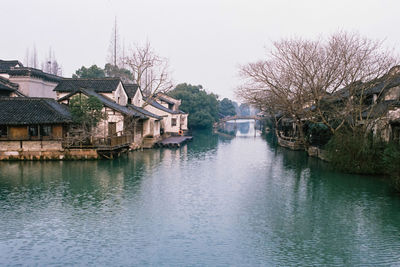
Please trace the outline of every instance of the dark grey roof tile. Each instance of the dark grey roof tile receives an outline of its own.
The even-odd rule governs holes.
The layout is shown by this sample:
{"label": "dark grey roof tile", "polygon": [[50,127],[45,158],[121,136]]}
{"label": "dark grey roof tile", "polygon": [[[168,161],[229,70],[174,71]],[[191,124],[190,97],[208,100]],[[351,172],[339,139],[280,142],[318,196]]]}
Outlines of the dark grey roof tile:
{"label": "dark grey roof tile", "polygon": [[127,107],[123,106],[120,105],[114,102],[113,100],[98,93],[93,89],[89,89],[81,88],[77,90],[57,100],[60,102],[65,100],[80,92],[88,96],[93,96],[99,99],[103,104],[104,105],[125,115],[136,117],[138,117],[142,119],[147,119],[147,117],[146,116]]}
{"label": "dark grey roof tile", "polygon": [[76,78],[78,79],[70,78],[63,78],[60,82],[55,88],[54,91],[63,92],[73,92],[78,90],[82,88],[91,89],[97,92],[110,93],[116,90],[120,82],[120,78],[104,78],[92,79],[88,79]]}
{"label": "dark grey roof tile", "polygon": [[137,84],[123,84],[124,87],[127,94],[129,98],[133,98],[135,95],[139,87]]}
{"label": "dark grey roof tile", "polygon": [[58,103],[53,99],[43,98],[15,97],[17,98],[0,98],[0,125],[18,125],[41,124],[45,124],[68,123],[72,121],[72,117],[67,108]]}
{"label": "dark grey roof tile", "polygon": [[129,106],[128,104],[128,107],[140,113],[141,113],[146,116],[156,118],[154,119],[161,120],[162,118],[162,117],[150,112],[151,111],[148,111],[140,107],[138,107],[134,105],[130,104]]}

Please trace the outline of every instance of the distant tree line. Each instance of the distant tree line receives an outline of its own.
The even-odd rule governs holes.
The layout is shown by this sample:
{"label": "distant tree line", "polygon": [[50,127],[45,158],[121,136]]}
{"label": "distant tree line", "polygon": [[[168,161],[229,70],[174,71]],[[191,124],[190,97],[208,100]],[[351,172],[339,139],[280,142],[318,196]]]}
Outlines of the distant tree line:
{"label": "distant tree line", "polygon": [[182,101],[180,108],[183,111],[189,113],[188,123],[189,121],[189,128],[196,129],[202,129],[211,128],[215,122],[217,122],[221,117],[232,116],[236,115],[238,105],[237,103],[226,98],[219,100],[217,95],[213,93],[207,93],[201,85],[193,85],[185,83],[177,85],[174,89],[169,92],[170,96]]}
{"label": "distant tree line", "polygon": [[83,66],[77,70],[76,70],[75,74],[72,75],[73,78],[95,78],[114,77],[118,77],[125,83],[134,83],[135,81],[132,72],[127,69],[117,67],[108,63],[103,67],[105,68],[101,68],[96,65],[91,65],[93,66],[87,67]]}

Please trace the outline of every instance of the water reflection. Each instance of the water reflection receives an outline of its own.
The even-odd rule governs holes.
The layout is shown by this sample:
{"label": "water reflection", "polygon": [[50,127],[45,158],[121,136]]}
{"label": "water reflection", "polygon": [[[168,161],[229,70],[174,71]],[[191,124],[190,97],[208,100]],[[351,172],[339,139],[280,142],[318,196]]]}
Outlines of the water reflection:
{"label": "water reflection", "polygon": [[[400,199],[390,194],[389,185],[375,177],[364,177],[337,173],[324,163],[308,157],[302,152],[291,151],[277,146],[273,136],[229,139],[201,131],[194,133],[194,141],[180,148],[137,151],[113,161],[59,162],[0,162],[0,265],[18,264],[25,265],[159,265],[239,266],[318,265],[342,266],[363,265],[400,265]],[[252,123],[245,124],[237,129],[239,135],[251,135]]]}
{"label": "water reflection", "polygon": [[249,120],[235,120],[233,121],[229,121],[224,124],[224,127],[223,132],[224,132],[237,137],[251,137],[260,136],[261,134],[261,128],[260,123],[259,121]]}

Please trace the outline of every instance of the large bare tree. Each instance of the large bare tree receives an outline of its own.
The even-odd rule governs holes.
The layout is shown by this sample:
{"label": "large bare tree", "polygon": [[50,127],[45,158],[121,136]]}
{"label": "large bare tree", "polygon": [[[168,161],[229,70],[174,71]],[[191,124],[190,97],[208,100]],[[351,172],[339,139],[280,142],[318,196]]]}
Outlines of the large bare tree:
{"label": "large bare tree", "polygon": [[[334,133],[345,124],[355,127],[366,120],[365,115],[366,108],[364,104],[367,90],[373,86],[397,61],[391,50],[384,50],[382,41],[376,41],[363,37],[356,33],[338,32],[325,39],[309,40],[297,38],[278,41],[273,43],[273,48],[267,55],[266,59],[244,65],[240,69],[240,74],[244,82],[237,90],[237,95],[245,101],[273,114],[280,113],[294,119],[303,138],[302,128],[305,120],[317,123],[323,123]],[[372,114],[370,105],[367,110]]]}
{"label": "large bare tree", "polygon": [[146,42],[145,45],[135,45],[130,48],[128,55],[124,57],[124,62],[131,72],[132,72],[134,81],[139,85],[146,97],[153,97],[160,92],[165,93],[174,87],[170,75],[168,59],[160,56],[154,51],[149,42]]}

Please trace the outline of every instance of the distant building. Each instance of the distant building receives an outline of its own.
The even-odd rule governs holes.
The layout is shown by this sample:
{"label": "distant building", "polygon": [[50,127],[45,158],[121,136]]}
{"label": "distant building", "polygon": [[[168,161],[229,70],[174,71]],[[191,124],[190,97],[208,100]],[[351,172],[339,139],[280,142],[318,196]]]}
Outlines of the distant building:
{"label": "distant building", "polygon": [[61,80],[62,78],[58,76],[52,74],[46,73],[38,69],[26,67],[23,66],[23,64],[16,60],[11,60],[7,61],[3,60],[0,60],[0,77],[6,78],[11,82],[19,85],[18,91],[24,95],[30,97],[41,97],[56,98],[56,94],[53,90]]}

